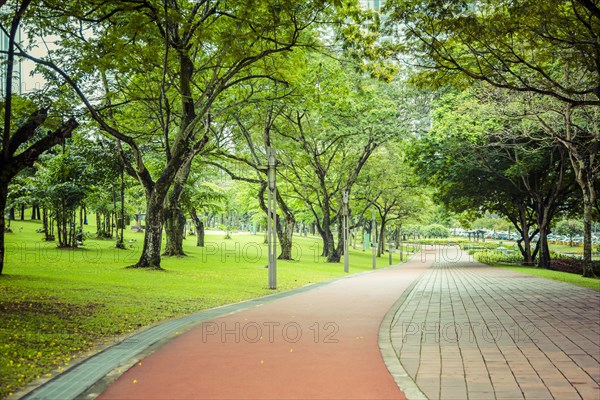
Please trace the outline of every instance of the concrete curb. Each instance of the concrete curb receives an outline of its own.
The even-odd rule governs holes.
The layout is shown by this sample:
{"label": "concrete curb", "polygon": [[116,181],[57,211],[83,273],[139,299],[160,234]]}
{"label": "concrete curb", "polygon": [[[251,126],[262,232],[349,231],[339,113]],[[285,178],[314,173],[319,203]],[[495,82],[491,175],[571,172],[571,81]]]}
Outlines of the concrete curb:
{"label": "concrete curb", "polygon": [[[428,400],[425,395],[404,369],[393,347],[391,337],[391,327],[397,315],[419,281],[420,277],[404,291],[402,295],[394,304],[386,314],[380,325],[378,340],[380,351],[385,364],[388,370],[396,382],[399,388],[405,395],[408,400]],[[414,254],[409,260],[415,256]]]}

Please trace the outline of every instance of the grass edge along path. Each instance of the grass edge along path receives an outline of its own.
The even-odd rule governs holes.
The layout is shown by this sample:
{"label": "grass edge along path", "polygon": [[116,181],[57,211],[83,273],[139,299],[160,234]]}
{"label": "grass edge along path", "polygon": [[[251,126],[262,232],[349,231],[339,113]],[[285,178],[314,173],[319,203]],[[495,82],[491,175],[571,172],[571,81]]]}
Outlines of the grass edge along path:
{"label": "grass edge along path", "polygon": [[[83,248],[75,250],[56,250],[56,244],[41,241],[41,234],[34,232],[41,226],[36,222],[14,221],[12,234],[6,234],[7,247],[5,273],[0,279],[0,397],[8,397],[36,379],[49,379],[86,355],[120,341],[132,333],[161,321],[220,306],[272,294],[267,285],[267,255],[263,235],[238,234],[226,241],[221,234],[207,234],[205,248],[195,247],[195,237],[188,237],[183,247],[189,257],[163,259],[164,272],[124,268],[139,256],[143,235],[128,231],[124,241],[132,246],[126,250],[116,250],[112,240],[86,240]],[[344,276],[343,263],[327,264],[320,255],[320,238],[296,237],[294,253],[295,261],[278,261],[278,292]],[[371,269],[371,253],[360,248],[350,250],[350,272],[357,273]],[[378,269],[388,265],[388,256],[377,258]],[[394,263],[400,262],[397,254]]]}

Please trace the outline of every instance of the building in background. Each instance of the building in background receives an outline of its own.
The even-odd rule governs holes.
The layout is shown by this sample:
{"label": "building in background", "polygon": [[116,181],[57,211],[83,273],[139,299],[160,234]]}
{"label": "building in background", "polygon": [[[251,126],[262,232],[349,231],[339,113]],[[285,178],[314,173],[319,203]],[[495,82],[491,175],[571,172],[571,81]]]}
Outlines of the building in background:
{"label": "building in background", "polygon": [[[22,77],[22,63],[21,59],[16,57],[13,72],[13,94],[22,94],[23,90]],[[2,90],[0,92],[0,96],[4,97],[5,93],[6,77],[7,73],[6,56],[5,54],[0,53],[1,66],[0,73],[0,82]],[[8,51],[9,45],[9,37],[4,32],[0,30],[0,52]],[[21,43],[21,30],[19,28],[16,34],[16,41]]]}
{"label": "building in background", "polygon": [[370,10],[378,11],[378,13],[385,4],[385,0],[360,0],[360,4],[362,8]]}

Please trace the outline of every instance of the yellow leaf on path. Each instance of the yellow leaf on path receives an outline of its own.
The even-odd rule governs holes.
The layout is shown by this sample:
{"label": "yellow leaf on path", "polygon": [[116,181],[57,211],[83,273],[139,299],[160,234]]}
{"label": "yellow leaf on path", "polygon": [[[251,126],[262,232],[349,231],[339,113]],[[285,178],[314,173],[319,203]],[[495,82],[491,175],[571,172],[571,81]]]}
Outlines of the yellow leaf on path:
{"label": "yellow leaf on path", "polygon": [[133,381],[133,384],[137,384],[137,380],[135,378]]}

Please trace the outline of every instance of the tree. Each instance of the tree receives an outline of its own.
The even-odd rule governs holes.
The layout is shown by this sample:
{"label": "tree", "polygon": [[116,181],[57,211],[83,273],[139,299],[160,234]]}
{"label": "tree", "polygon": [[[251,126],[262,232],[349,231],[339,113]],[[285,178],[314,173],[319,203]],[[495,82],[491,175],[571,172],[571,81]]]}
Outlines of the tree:
{"label": "tree", "polygon": [[[364,172],[357,182],[354,198],[360,204],[364,204],[364,211],[372,207],[377,211],[379,224],[377,255],[381,256],[385,250],[387,230],[390,224],[396,222],[401,223],[417,215],[423,208],[425,187],[419,185],[416,175],[409,166],[402,148],[405,144],[390,142],[379,148],[367,162]],[[356,214],[361,215],[365,212]]]}
{"label": "tree", "polygon": [[[267,84],[253,90],[260,89],[261,93],[266,93],[266,99],[257,99],[246,106],[233,111],[231,115],[232,122],[228,125],[228,129],[221,129],[219,139],[217,151],[213,154],[221,159],[209,163],[225,171],[232,179],[255,184],[259,186],[257,197],[259,208],[270,218],[274,218],[270,214],[265,200],[265,196],[268,186],[268,160],[267,153],[273,142],[272,131],[285,106],[285,97],[290,93],[284,90],[281,94],[280,84],[276,83],[271,85]],[[276,201],[278,210],[275,227],[279,243],[280,253],[277,259],[292,260],[292,248],[296,219],[292,210],[287,203],[286,196],[280,189],[283,185],[277,185]],[[233,170],[233,166],[242,166],[237,173]]]}
{"label": "tree", "polygon": [[600,159],[598,155],[600,147],[600,128],[598,115],[600,108],[596,107],[573,107],[548,98],[541,98],[537,95],[508,93],[503,90],[489,90],[485,100],[493,104],[496,113],[502,113],[529,124],[531,128],[523,130],[506,130],[504,134],[507,140],[545,142],[549,142],[566,150],[572,176],[581,191],[580,199],[583,204],[584,240],[584,251],[583,276],[589,276],[594,275],[591,266],[593,209],[598,206],[597,185],[597,177],[600,171]]}
{"label": "tree", "polygon": [[204,247],[205,240],[204,239],[205,234],[204,217],[198,214],[201,210],[203,215],[209,212],[221,211],[222,207],[219,203],[225,198],[221,188],[213,183],[208,181],[203,182],[198,176],[194,176],[195,179],[188,183],[187,188],[183,197],[184,206],[188,211],[191,218],[195,226],[195,231],[197,239],[196,245],[199,247]]}
{"label": "tree", "polygon": [[[538,142],[525,139],[523,135],[507,135],[506,131],[521,131],[536,128],[530,124],[495,111],[493,103],[481,103],[467,93],[458,96],[451,94],[441,98],[435,111],[433,129],[418,139],[412,153],[416,169],[427,181],[437,187],[439,199],[454,211],[460,212],[472,210],[481,212],[487,210],[500,213],[510,220],[522,236],[518,243],[525,262],[530,265],[540,252],[540,266],[547,267],[549,263],[549,252],[547,244],[547,236],[553,216],[562,210],[573,207],[572,202],[573,182],[569,173],[567,155],[563,148],[548,142]],[[530,249],[532,239],[539,234],[539,238],[534,251]]]}
{"label": "tree", "polygon": [[[30,22],[40,36],[51,33],[59,36],[61,45],[44,57],[34,57],[21,48],[18,54],[36,62],[54,73],[56,81],[70,85],[100,129],[116,139],[127,172],[139,181],[146,194],[146,228],[142,253],[135,267],[160,269],[161,246],[165,201],[171,187],[173,191],[167,206],[169,216],[177,219],[180,215],[176,204],[181,194],[181,187],[187,179],[186,164],[207,145],[210,135],[211,109],[222,93],[245,82],[262,79],[276,79],[269,68],[281,56],[298,46],[311,44],[312,38],[304,33],[329,4],[321,1],[291,1],[276,5],[263,1],[249,3],[244,1],[220,2],[176,0],[132,2],[124,3],[120,1],[58,2],[48,0]],[[106,93],[101,104],[91,100],[97,93],[97,88],[104,88]],[[147,153],[163,155],[158,163],[150,164]],[[51,22],[44,16],[49,13],[53,15]],[[260,60],[268,60],[259,66]]]}
{"label": "tree", "polygon": [[474,80],[482,81],[514,93],[526,93],[540,97],[545,102],[562,104],[550,109],[561,109],[565,120],[558,130],[542,116],[537,119],[549,136],[567,149],[584,200],[584,276],[591,276],[591,215],[596,197],[592,178],[598,171],[598,131],[584,127],[584,132],[574,133],[582,128],[571,122],[575,114],[594,114],[596,123],[600,96],[600,9],[595,1],[583,0],[556,0],[541,2],[530,0],[508,1],[479,1],[465,2],[456,0],[434,3],[417,0],[406,1],[394,0],[386,4],[390,16],[388,28],[403,38],[398,47],[405,51],[411,51],[421,66],[425,67],[414,79],[426,85],[450,83],[464,87]]}
{"label": "tree", "polygon": [[[365,164],[376,148],[406,130],[400,115],[398,87],[385,85],[380,82],[344,71],[337,61],[319,59],[308,64],[302,92],[301,102],[289,107],[282,112],[286,124],[274,126],[281,141],[277,147],[284,149],[280,158],[282,176],[296,195],[311,211],[318,231],[323,241],[323,254],[329,262],[339,262],[342,249],[342,239],[336,248],[332,229],[339,220],[342,205],[341,198],[345,191],[351,192]],[[342,225],[338,222],[338,240],[342,237]]]}
{"label": "tree", "polygon": [[[16,104],[13,89],[14,66],[17,59],[15,54],[17,45],[16,37],[24,15],[30,5],[31,0],[24,0],[20,2],[2,3],[0,7],[2,14],[0,27],[8,39],[8,44],[3,65],[4,71],[4,98],[2,102],[3,120],[2,133],[2,143],[0,163],[0,209],[2,216],[0,223],[0,276],[4,267],[4,236],[5,228],[4,211],[6,207],[8,192],[8,187],[11,181],[18,173],[26,168],[31,167],[41,154],[70,136],[78,125],[74,117],[64,121],[48,118],[49,106],[36,107],[27,114],[25,107],[12,107]],[[24,122],[15,123],[20,120]]]}
{"label": "tree", "polygon": [[77,207],[81,206],[85,196],[88,183],[85,160],[68,149],[48,159],[38,168],[37,174],[40,182],[43,182],[44,186],[42,190],[43,196],[53,214],[57,227],[58,246],[64,248],[72,248],[77,247],[76,234],[77,234],[76,211]]}
{"label": "tree", "polygon": [[551,97],[575,107],[600,105],[600,43],[598,39],[600,31],[600,9],[596,3],[588,0],[552,0],[541,2],[533,0],[506,1],[502,0],[469,1],[453,0],[433,3],[425,0],[392,0],[386,2],[387,32],[397,38],[397,50],[410,54],[414,62],[425,68],[414,78],[422,83],[437,85],[449,82],[467,85],[474,80],[482,81],[498,87],[520,92],[529,92]]}
{"label": "tree", "polygon": [[450,236],[450,230],[446,227],[442,225],[437,224],[434,224],[424,227],[424,235],[429,238],[446,238]]}
{"label": "tree", "polygon": [[583,201],[584,250],[583,261],[583,276],[588,277],[594,276],[592,265],[592,227],[594,207],[598,208],[597,177],[600,173],[600,108],[575,108],[560,105],[557,106],[544,107],[543,111],[534,117],[539,122],[547,136],[567,149],[571,166],[573,170],[575,179],[581,190]]}
{"label": "tree", "polygon": [[559,235],[568,236],[569,238],[570,246],[573,246],[573,237],[577,235],[581,235],[584,231],[584,226],[582,222],[578,220],[569,219],[565,219],[560,221],[556,224],[555,233]]}
{"label": "tree", "polygon": [[71,150],[86,160],[86,171],[89,177],[89,182],[84,207],[88,207],[96,213],[97,231],[95,235],[99,238],[113,238],[114,228],[116,228],[115,247],[125,249],[123,236],[127,218],[126,219],[125,193],[127,186],[131,186],[132,182],[127,180],[124,174],[124,166],[119,156],[119,152],[114,142],[92,130],[69,144]]}

